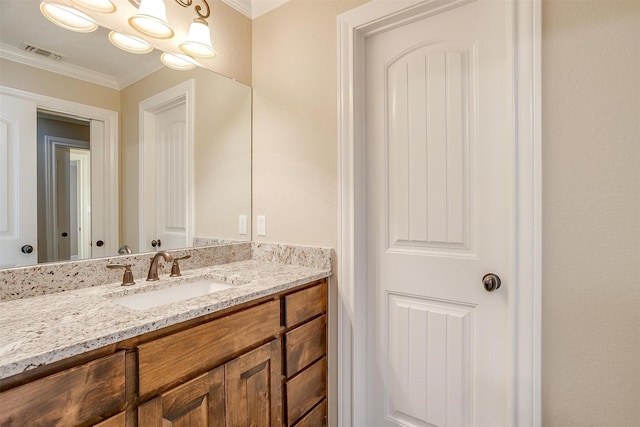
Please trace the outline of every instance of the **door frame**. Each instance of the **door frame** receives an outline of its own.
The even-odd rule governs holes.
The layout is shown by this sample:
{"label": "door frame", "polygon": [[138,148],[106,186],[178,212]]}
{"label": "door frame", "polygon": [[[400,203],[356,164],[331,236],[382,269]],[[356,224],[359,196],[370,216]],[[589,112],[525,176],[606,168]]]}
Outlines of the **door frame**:
{"label": "door frame", "polygon": [[[91,169],[92,179],[92,190],[97,183],[96,178],[101,178],[103,200],[92,200],[92,240],[101,239],[105,241],[103,247],[92,246],[91,253],[92,258],[116,254],[119,240],[119,160],[118,145],[119,133],[118,112],[49,96],[0,85],[0,93],[35,101],[37,110],[42,110],[63,116],[77,117],[91,122],[91,150],[99,151],[103,160],[100,164],[93,164]],[[94,233],[96,225],[101,224],[103,228]]]}
{"label": "door frame", "polygon": [[[339,262],[338,283],[339,300],[338,317],[338,398],[338,425],[349,426],[363,425],[366,418],[366,307],[362,302],[367,300],[366,273],[366,226],[365,73],[365,38],[382,32],[476,0],[413,0],[403,1],[374,0],[338,16],[338,211],[339,223],[338,258]],[[513,339],[512,388],[512,424],[523,427],[541,426],[541,175],[541,107],[540,82],[541,0],[512,0],[511,30],[514,36],[512,58],[515,78],[513,95],[515,156],[514,161],[514,210],[516,219],[513,240],[516,251],[514,270],[517,287],[509,302],[510,330]]]}
{"label": "door frame", "polygon": [[[147,187],[156,184],[146,182],[145,166],[148,161],[152,161],[145,153],[145,149],[149,152],[149,146],[155,143],[156,119],[157,114],[184,101],[185,107],[186,141],[188,163],[187,172],[187,188],[186,201],[187,205],[186,226],[186,235],[187,245],[191,245],[193,241],[195,218],[195,202],[194,198],[195,184],[194,157],[195,111],[195,79],[190,79],[150,97],[139,103],[139,204],[139,250],[144,253],[148,239],[146,228],[146,219],[150,213],[144,195]],[[155,217],[155,206],[152,213]]]}
{"label": "door frame", "polygon": [[[85,148],[91,142],[49,135],[44,135],[44,142],[45,148],[44,153],[45,201],[47,240],[47,254],[51,257],[57,260],[58,256],[57,246],[56,242],[58,237],[56,228],[57,220],[57,214],[56,179],[55,148],[61,146],[71,148]],[[83,228],[82,239],[86,240],[86,232]],[[91,241],[90,234],[88,236],[89,243]]]}

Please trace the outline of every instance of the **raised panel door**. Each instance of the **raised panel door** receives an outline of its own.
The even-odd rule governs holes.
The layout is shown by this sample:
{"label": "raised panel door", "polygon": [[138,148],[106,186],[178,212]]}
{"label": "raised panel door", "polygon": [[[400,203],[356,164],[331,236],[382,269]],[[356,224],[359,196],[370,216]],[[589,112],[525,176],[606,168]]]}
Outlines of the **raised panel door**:
{"label": "raised panel door", "polygon": [[276,339],[256,349],[229,362],[225,365],[226,383],[226,407],[227,427],[253,426],[257,427],[282,426],[282,398],[281,339]]}

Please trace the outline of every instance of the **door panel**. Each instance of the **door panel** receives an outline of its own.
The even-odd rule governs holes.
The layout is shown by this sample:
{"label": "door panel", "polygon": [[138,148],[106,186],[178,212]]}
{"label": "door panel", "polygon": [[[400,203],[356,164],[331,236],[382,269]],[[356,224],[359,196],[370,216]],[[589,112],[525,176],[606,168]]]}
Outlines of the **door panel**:
{"label": "door panel", "polygon": [[170,390],[142,405],[138,409],[138,423],[139,427],[182,426],[220,427],[225,425],[224,402],[225,398],[224,385],[225,378],[224,373],[224,367],[219,367],[196,378]]}
{"label": "door panel", "polygon": [[469,62],[475,57],[473,45],[435,42],[403,54],[388,66],[387,110],[389,114],[388,162],[389,214],[388,218],[389,242],[393,249],[417,251],[431,253],[440,251],[467,252],[471,249],[471,199],[469,178],[472,173],[469,155],[475,133],[474,121],[475,103],[470,90],[475,79],[474,64]]}
{"label": "door panel", "polygon": [[[442,426],[509,426],[510,372],[511,357],[507,326],[508,304],[512,273],[512,178],[511,78],[509,40],[510,2],[478,0],[378,34],[366,40],[367,140],[367,280],[369,289],[367,305],[367,425]],[[504,285],[495,293],[487,293],[482,285],[482,276],[489,271],[500,275]]]}
{"label": "door panel", "polygon": [[[36,104],[32,101],[6,95],[0,95],[0,268],[34,264],[37,262],[37,225],[36,190],[37,180],[34,168],[36,163]],[[20,248],[24,245],[30,245],[33,249],[32,253],[23,253]],[[34,167],[26,167],[22,165],[34,165]]]}
{"label": "door panel", "polygon": [[281,343],[279,338],[264,345],[229,362],[225,366],[226,388],[226,427],[255,426],[282,426]]}
{"label": "door panel", "polygon": [[186,122],[185,124],[186,108],[184,102],[158,114],[156,118],[157,130],[157,145],[156,194],[156,235],[162,242],[161,249],[173,249],[188,246],[186,239],[187,235],[187,161]]}

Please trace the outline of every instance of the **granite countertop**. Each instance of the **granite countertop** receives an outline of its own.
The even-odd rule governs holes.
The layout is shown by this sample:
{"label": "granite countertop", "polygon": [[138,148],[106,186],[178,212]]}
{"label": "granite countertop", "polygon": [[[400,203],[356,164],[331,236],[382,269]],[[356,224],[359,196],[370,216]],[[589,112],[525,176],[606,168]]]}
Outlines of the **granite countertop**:
{"label": "granite countertop", "polygon": [[[314,280],[329,277],[332,270],[253,260],[248,260],[184,271],[182,278],[170,278],[165,275],[157,282],[147,282],[138,277],[134,286],[122,287],[119,282],[0,303],[0,379],[95,349],[259,298],[287,290]],[[203,296],[140,311],[129,309],[113,301],[113,297],[172,286],[181,280],[187,281],[202,275],[233,285],[231,288]]]}

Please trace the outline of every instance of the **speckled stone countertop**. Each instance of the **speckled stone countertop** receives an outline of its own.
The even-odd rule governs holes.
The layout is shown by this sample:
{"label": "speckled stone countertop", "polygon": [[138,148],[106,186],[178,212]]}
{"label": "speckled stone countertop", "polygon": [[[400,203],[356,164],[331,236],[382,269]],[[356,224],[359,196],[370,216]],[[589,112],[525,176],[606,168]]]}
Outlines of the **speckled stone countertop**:
{"label": "speckled stone countertop", "polygon": [[[132,287],[121,287],[120,282],[10,301],[0,303],[0,378],[5,378],[25,371],[149,332],[295,287],[331,275],[331,267],[319,268],[252,259],[185,271],[181,278],[170,278],[165,275],[158,282],[146,282],[140,278]],[[112,301],[114,297],[178,285],[180,281],[194,280],[200,276],[206,276],[214,280],[232,284],[231,288],[191,299],[141,311],[132,310]]]}

